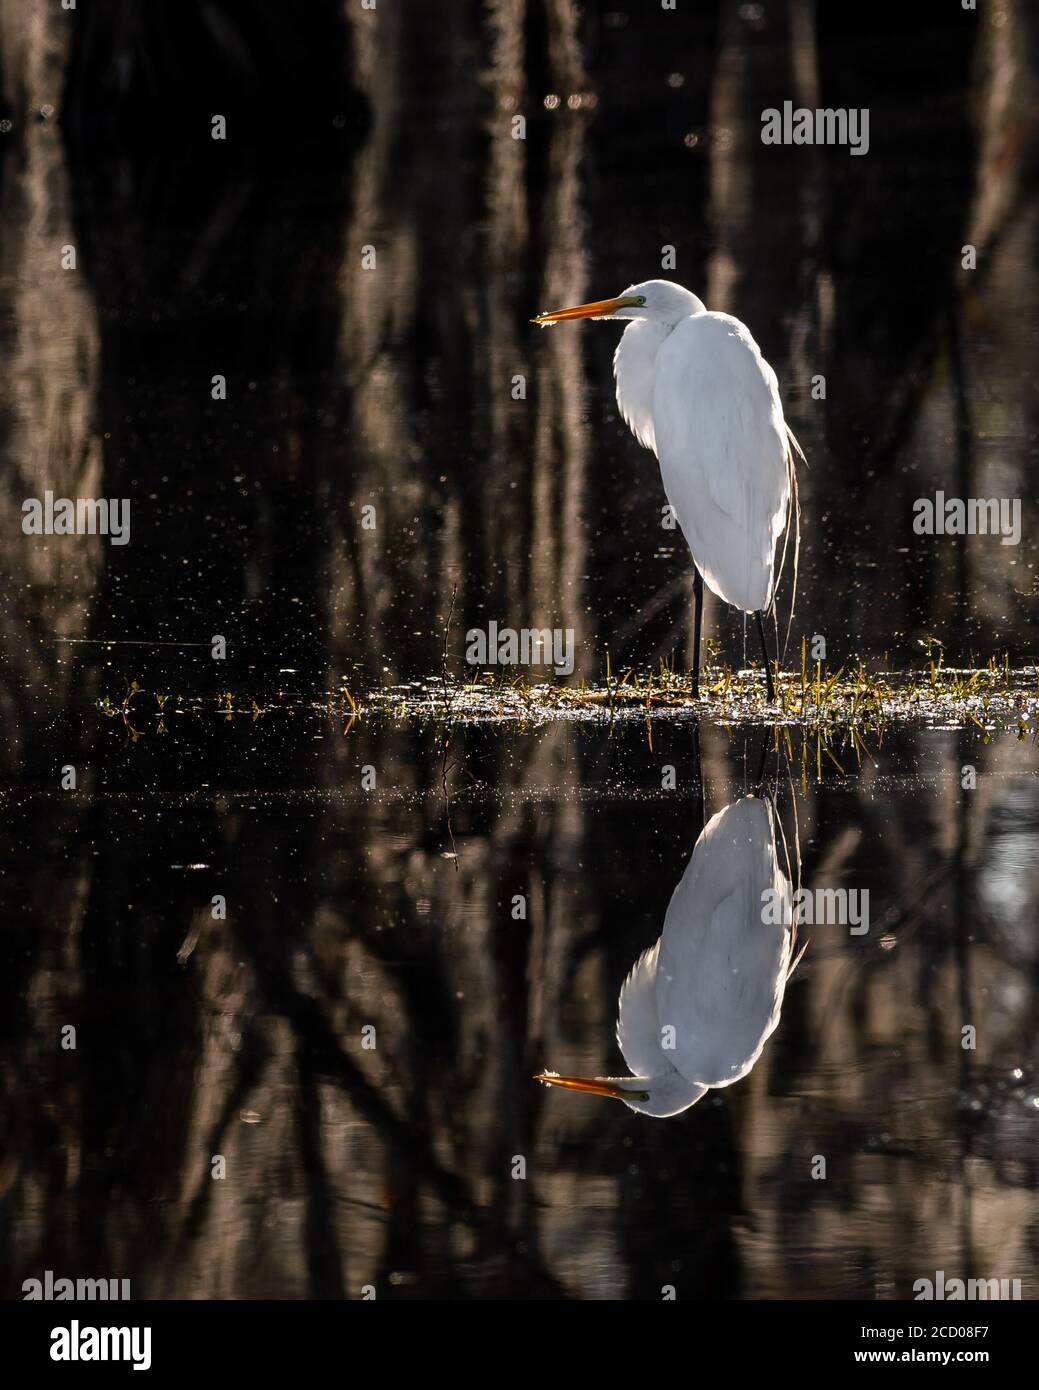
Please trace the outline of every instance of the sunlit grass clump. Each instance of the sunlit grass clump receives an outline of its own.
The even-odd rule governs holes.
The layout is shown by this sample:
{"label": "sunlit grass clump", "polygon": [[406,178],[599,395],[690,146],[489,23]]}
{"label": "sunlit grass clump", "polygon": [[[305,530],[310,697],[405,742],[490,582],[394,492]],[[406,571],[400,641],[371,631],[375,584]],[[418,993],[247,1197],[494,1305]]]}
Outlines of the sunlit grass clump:
{"label": "sunlit grass clump", "polygon": [[817,762],[849,747],[859,759],[870,750],[866,742],[899,725],[948,729],[976,728],[986,739],[992,732],[1014,731],[1020,740],[1036,740],[1039,699],[1036,669],[1012,670],[1007,658],[991,658],[984,666],[959,669],[945,667],[935,645],[928,649],[928,664],[918,671],[869,673],[862,663],[830,672],[822,662],[809,662],[803,642],[797,669],[779,672],[776,702],[767,702],[762,669],[735,670],[712,660],[701,672],[699,695],[694,695],[691,676],[664,663],[651,672],[631,667],[615,671],[607,656],[601,680],[546,681],[478,669],[463,681],[446,672],[400,685],[351,691],[346,684],[320,699],[284,694],[264,700],[226,690],[207,696],[176,696],[144,690],[135,678],[119,696],[104,695],[97,703],[104,716],[120,719],[135,742],[144,733],[167,734],[173,715],[208,715],[230,723],[244,718],[255,724],[262,716],[326,715],[348,736],[363,720],[398,722],[430,721],[445,725],[491,723],[531,726],[553,721],[658,720],[695,718],[722,726],[755,725],[773,729],[777,748],[795,732],[814,737]]}
{"label": "sunlit grass clump", "polygon": [[822,662],[810,663],[803,643],[798,670],[779,673],[776,703],[767,703],[762,669],[738,670],[712,663],[701,671],[699,695],[694,695],[691,676],[663,663],[654,672],[628,667],[614,673],[608,656],[601,681],[549,682],[478,671],[464,683],[441,677],[368,693],[362,708],[394,718],[436,717],[464,722],[578,719],[697,717],[719,724],[750,723],[858,736],[902,723],[947,728],[974,726],[986,733],[1014,728],[1022,738],[1033,735],[1039,702],[1036,670],[1013,671],[1007,659],[991,658],[985,666],[965,669],[946,668],[933,652],[924,670],[902,673],[869,673],[862,663],[830,672]]}

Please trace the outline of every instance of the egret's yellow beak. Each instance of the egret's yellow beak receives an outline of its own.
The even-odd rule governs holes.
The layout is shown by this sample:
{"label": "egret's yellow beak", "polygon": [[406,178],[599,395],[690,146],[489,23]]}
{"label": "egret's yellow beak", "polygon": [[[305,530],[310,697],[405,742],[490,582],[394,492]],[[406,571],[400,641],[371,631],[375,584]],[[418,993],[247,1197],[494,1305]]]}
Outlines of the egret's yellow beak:
{"label": "egret's yellow beak", "polygon": [[621,296],[615,298],[592,302],[543,314],[533,318],[531,322],[544,326],[570,320],[607,317],[618,309],[627,306],[632,302],[629,297]]}
{"label": "egret's yellow beak", "polygon": [[564,1076],[548,1072],[542,1072],[533,1077],[536,1081],[566,1089],[617,1099],[631,1099],[648,1100],[648,1093],[624,1089],[615,1082],[605,1078],[587,1078]]}

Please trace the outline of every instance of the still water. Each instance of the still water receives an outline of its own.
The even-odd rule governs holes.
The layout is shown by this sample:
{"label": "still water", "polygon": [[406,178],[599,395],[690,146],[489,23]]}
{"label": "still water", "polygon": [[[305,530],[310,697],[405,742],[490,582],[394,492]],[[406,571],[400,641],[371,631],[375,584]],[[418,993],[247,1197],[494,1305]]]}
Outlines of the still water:
{"label": "still water", "polygon": [[[41,1269],[118,1271],[140,1296],[358,1297],[369,1283],[383,1296],[658,1297],[668,1284],[682,1297],[905,1297],[931,1271],[1024,1279],[1025,1297],[1035,1297],[1037,1073],[1034,1036],[1039,807],[1034,770],[1016,739],[922,732],[897,738],[859,771],[808,790],[779,782],[777,804],[792,840],[796,815],[804,884],[868,892],[868,933],[818,925],[788,986],[778,1027],[749,1076],[671,1120],[645,1118],[610,1100],[547,1091],[530,1080],[536,1070],[625,1075],[614,1036],[619,988],[640,953],[654,943],[706,812],[733,802],[755,779],[762,733],[703,730],[701,809],[693,726],[628,727],[455,732],[448,757],[466,772],[444,804],[437,734],[370,728],[348,739],[320,717],[293,732],[213,716],[198,757],[189,731],[132,742],[112,723],[98,736],[98,784],[90,796],[41,790],[4,797],[11,858],[5,865],[5,1200],[15,1280]],[[960,766],[975,759],[979,789],[960,791]],[[379,768],[378,791],[361,792],[359,767]],[[61,1051],[61,1027],[77,1026],[77,1051]],[[212,920],[212,895],[226,899],[226,921]],[[965,1023],[978,1030],[975,1051],[961,1046]],[[211,1178],[215,1154],[226,1157],[227,1179]],[[660,790],[665,766],[675,768],[676,790]]]}
{"label": "still water", "polygon": [[[677,248],[676,279],[748,322],[778,374],[788,416],[809,457],[801,483],[803,547],[794,640],[824,636],[828,663],[922,671],[933,637],[953,665],[997,655],[1034,686],[1037,226],[1028,108],[1006,98],[1031,82],[1026,6],[986,34],[905,29],[898,63],[813,7],[705,6],[680,36],[620,8],[575,29],[554,4],[540,50],[512,4],[434,19],[419,8],[348,35],[349,83],[311,70],[305,100],[244,153],[170,134],[131,81],[137,133],[106,147],[51,118],[5,134],[0,282],[4,543],[0,550],[0,1238],[5,1298],[44,1272],[130,1279],[134,1298],[636,1298],[908,1298],[920,1278],[1020,1278],[1024,1298],[1038,1296],[1039,761],[1034,730],[900,721],[804,777],[762,727],[686,717],[453,723],[370,710],[365,695],[405,681],[464,677],[465,630],[490,621],[574,630],[577,684],[623,662],[649,669],[689,651],[688,555],[662,527],[658,469],[616,416],[610,366],[617,331],[602,323],[538,333],[529,316],[658,274],[663,245]],[[868,895],[868,931],[813,925],[772,1033],[748,1074],[668,1120],[535,1084],[535,1072],[625,1076],[615,1034],[621,985],[656,940],[704,822],[749,792],[766,792],[803,885]],[[762,147],[756,114],[790,95],[783,69],[809,92],[821,75],[872,107],[870,156]],[[913,534],[913,502],[937,491],[1024,499],[1021,543]],[[131,543],[22,534],[21,505],[42,493],[131,499]],[[706,629],[719,663],[744,664],[743,619],[711,604]],[[959,268],[965,242],[983,249],[973,279]],[[509,131],[519,106],[532,113],[526,142]],[[91,68],[73,53],[72,105]],[[924,100],[917,59],[937,53]]]}

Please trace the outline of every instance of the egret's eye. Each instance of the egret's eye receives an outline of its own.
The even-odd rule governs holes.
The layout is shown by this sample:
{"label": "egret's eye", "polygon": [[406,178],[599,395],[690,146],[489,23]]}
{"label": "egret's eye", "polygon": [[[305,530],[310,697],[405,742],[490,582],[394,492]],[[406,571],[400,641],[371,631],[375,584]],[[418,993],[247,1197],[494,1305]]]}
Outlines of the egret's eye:
{"label": "egret's eye", "polygon": [[634,301],[637,306],[644,306],[646,302],[646,298],[644,295],[636,296]]}

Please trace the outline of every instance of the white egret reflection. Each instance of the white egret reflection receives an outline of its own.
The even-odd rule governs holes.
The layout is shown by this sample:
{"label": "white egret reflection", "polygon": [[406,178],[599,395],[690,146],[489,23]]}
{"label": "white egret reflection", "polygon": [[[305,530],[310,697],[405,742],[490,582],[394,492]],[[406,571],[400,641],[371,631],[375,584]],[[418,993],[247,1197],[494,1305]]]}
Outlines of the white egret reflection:
{"label": "white egret reflection", "polygon": [[[663,1118],[684,1112],[712,1089],[730,1085],[749,1074],[778,1024],[787,983],[796,965],[791,882],[778,863],[775,815],[770,802],[750,794],[720,810],[705,826],[671,899],[659,940],[641,955],[620,990],[617,1040],[632,1076],[587,1078],[541,1072],[536,1079],[560,1088],[618,1099],[640,1113]],[[780,905],[780,912],[762,912],[766,900]]]}

